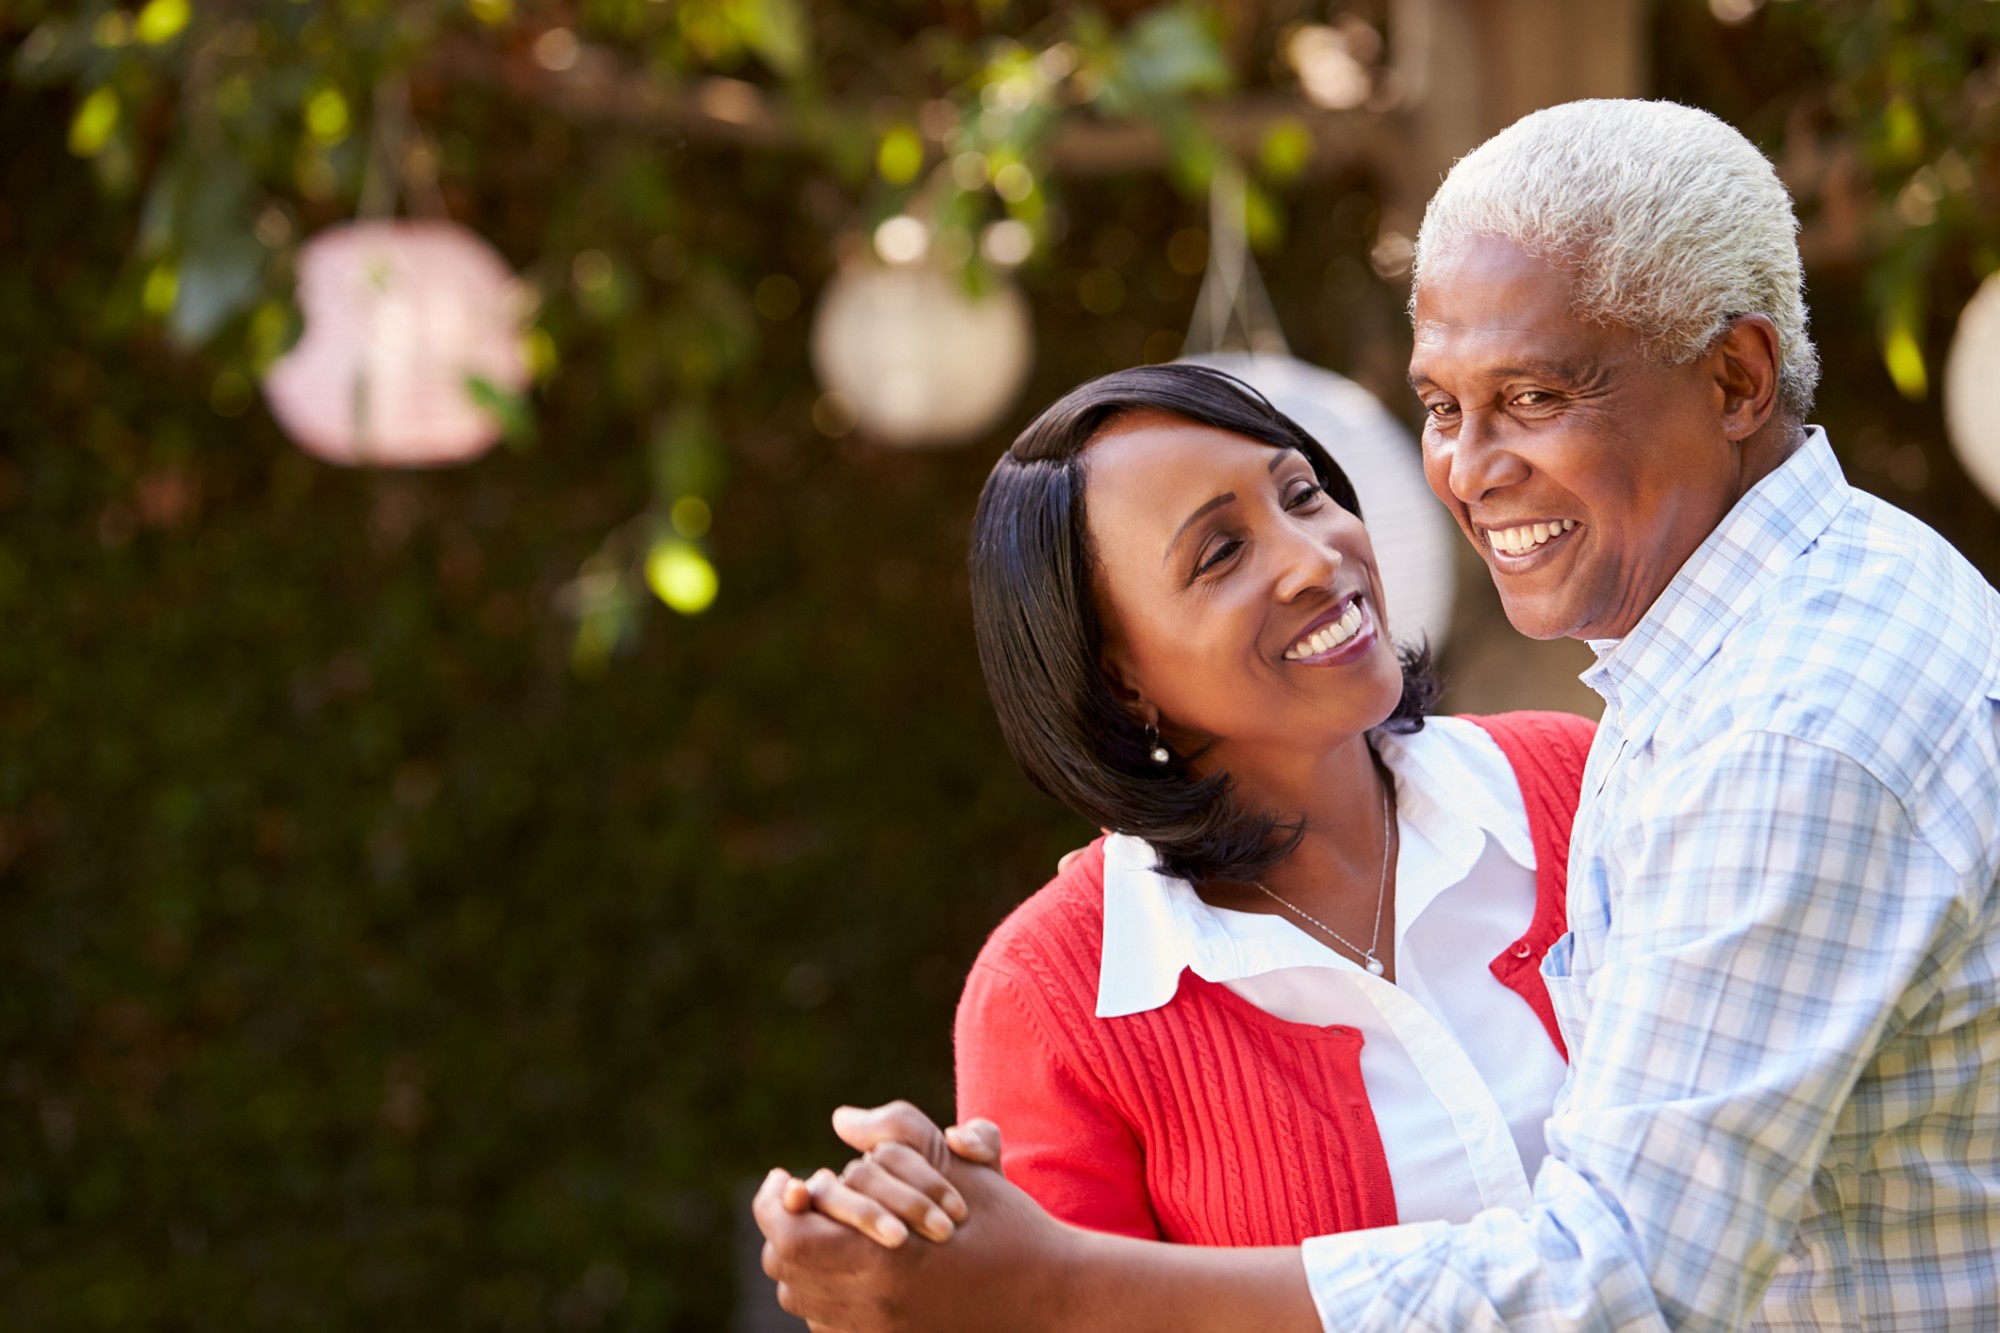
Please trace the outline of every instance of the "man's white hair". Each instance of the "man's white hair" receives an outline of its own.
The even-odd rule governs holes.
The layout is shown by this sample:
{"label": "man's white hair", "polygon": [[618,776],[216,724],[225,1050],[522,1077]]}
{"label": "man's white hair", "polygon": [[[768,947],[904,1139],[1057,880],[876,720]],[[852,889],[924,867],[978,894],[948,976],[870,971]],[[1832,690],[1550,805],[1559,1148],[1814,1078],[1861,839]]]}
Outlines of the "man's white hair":
{"label": "man's white hair", "polygon": [[1573,313],[1587,322],[1626,326],[1639,334],[1649,356],[1668,364],[1684,364],[1703,353],[1735,317],[1754,313],[1769,318],[1777,329],[1780,355],[1779,406],[1797,422],[1807,418],[1819,376],[1819,358],[1809,336],[1793,204],[1769,161],[1737,130],[1709,113],[1668,102],[1586,99],[1531,113],[1457,162],[1429,204],[1416,245],[1413,292],[1422,285],[1426,262],[1440,262],[1473,236],[1497,236],[1574,273]]}

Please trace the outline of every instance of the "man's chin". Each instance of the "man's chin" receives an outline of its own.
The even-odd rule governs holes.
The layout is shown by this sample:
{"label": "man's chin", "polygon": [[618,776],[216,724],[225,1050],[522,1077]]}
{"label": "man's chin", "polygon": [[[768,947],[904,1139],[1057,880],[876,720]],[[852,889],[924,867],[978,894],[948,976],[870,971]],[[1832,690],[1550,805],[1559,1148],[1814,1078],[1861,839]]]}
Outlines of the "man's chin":
{"label": "man's chin", "polygon": [[1518,593],[1512,595],[1501,580],[1495,579],[1504,613],[1514,629],[1525,637],[1537,640],[1552,640],[1566,637],[1589,638],[1578,608],[1567,599],[1551,595]]}

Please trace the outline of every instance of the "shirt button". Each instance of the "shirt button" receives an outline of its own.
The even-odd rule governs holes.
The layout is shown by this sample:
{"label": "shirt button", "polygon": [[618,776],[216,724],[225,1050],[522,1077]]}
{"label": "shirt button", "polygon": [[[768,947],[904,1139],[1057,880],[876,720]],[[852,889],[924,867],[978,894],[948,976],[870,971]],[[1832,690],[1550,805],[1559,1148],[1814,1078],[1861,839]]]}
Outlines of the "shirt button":
{"label": "shirt button", "polygon": [[1529,957],[1532,951],[1528,943],[1524,940],[1516,943],[1511,950],[1513,956],[1519,959],[1525,959]]}

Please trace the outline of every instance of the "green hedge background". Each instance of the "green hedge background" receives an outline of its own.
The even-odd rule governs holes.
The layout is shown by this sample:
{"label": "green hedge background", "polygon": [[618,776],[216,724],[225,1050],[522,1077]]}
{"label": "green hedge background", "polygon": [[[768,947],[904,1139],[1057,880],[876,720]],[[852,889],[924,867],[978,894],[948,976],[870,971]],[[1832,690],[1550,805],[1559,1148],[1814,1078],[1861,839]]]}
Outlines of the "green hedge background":
{"label": "green hedge background", "polygon": [[[537,396],[538,442],[450,472],[396,475],[329,469],[292,449],[262,411],[217,392],[217,353],[179,349],[147,322],[107,318],[129,281],[137,207],[105,192],[65,145],[76,89],[14,82],[0,98],[0,934],[0,1323],[24,1329],[718,1329],[729,1323],[738,1191],[767,1165],[830,1160],[829,1107],[902,1095],[949,1107],[949,1018],[963,971],[986,931],[1088,830],[1030,790],[1003,753],[976,670],[961,568],[976,490],[1006,430],[1077,379],[1138,360],[1150,332],[1183,327],[1198,281],[1166,263],[1167,238],[1204,220],[1202,205],[1157,177],[1116,177],[1067,187],[1068,231],[1028,277],[1040,348],[1034,386],[1003,432],[970,449],[903,455],[817,434],[803,338],[814,295],[830,271],[809,160],[736,149],[680,147],[662,200],[625,198],[638,145],[544,124],[494,91],[458,111],[481,229],[518,263],[549,247],[553,182],[573,182],[612,227],[643,237],[649,208],[675,213],[692,253],[746,273],[781,266],[805,291],[801,312],[761,321],[755,347],[712,399],[728,477],[713,504],[722,597],[700,618],[646,614],[629,649],[592,678],[575,673],[556,590],[649,492],[644,420],[608,407],[632,329],[563,328],[563,369]],[[1867,265],[1814,271],[1815,322],[1829,370],[1822,410],[1854,478],[1937,524],[1989,574],[2000,574],[2000,524],[1949,458],[1935,398],[1901,399],[1884,371]],[[1376,183],[1319,177],[1281,194],[1286,240],[1262,262],[1297,353],[1362,378],[1401,412],[1402,292],[1367,273]],[[1657,90],[1716,108],[1779,150],[1791,108],[1834,75],[1803,42],[1773,58],[1766,22],[1720,31],[1704,6],[1665,4],[1654,22]],[[1934,259],[1918,330],[1933,367],[1983,263],[1972,241]],[[1074,298],[1080,272],[1113,267],[1130,295],[1115,316],[1085,315]],[[29,28],[0,8],[0,34],[17,48]],[[890,8],[914,32],[928,11]]]}

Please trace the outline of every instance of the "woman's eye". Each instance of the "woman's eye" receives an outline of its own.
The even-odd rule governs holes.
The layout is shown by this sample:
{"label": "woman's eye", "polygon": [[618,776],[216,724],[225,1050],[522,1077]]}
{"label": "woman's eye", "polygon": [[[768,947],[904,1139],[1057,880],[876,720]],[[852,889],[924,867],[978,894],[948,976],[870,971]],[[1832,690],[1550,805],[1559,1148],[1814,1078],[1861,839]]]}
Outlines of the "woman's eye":
{"label": "woman's eye", "polygon": [[1293,510],[1301,509],[1310,505],[1324,494],[1323,488],[1316,483],[1305,483],[1294,489],[1287,498],[1286,507]]}
{"label": "woman's eye", "polygon": [[1203,556],[1194,570],[1194,576],[1198,578],[1216,568],[1234,555],[1240,546],[1240,542],[1235,539],[1229,539],[1220,543]]}

